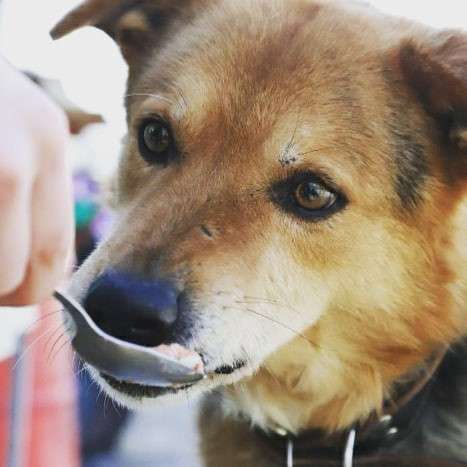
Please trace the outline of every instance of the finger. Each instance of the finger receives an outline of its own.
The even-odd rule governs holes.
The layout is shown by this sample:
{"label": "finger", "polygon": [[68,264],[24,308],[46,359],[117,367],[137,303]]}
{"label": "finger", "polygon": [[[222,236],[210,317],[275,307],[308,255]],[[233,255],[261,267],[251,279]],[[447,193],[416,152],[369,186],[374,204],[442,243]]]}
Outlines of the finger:
{"label": "finger", "polygon": [[72,210],[71,179],[66,160],[66,137],[67,131],[65,121],[60,114],[54,116],[58,121],[47,120],[47,131],[51,136],[43,143],[38,174],[33,187],[32,206],[31,250],[25,278],[23,282],[7,299],[11,305],[23,305],[40,302],[49,296],[58,283],[63,279],[72,249],[74,227]]}
{"label": "finger", "polygon": [[[0,260],[1,264],[0,271],[0,298],[18,287],[25,276],[30,250],[30,217],[31,213],[30,200],[35,168],[31,162],[31,154],[32,148],[29,139],[24,137],[23,132],[5,131],[0,141]],[[0,126],[4,123],[0,117]],[[3,126],[8,128],[8,124]]]}

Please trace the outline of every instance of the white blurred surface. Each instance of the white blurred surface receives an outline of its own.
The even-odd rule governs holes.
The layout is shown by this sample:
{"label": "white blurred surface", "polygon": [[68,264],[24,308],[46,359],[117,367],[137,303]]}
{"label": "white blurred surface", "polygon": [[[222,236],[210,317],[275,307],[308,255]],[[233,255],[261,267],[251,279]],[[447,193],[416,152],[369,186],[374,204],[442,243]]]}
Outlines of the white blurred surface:
{"label": "white blurred surface", "polygon": [[44,1],[24,0],[3,0],[3,10],[0,29],[0,49],[13,64],[22,69],[29,69],[47,77],[58,78],[62,83],[68,96],[78,104],[88,110],[104,114],[109,123],[122,118],[122,99],[126,74],[126,66],[117,48],[105,34],[93,28],[85,28],[58,41],[52,41],[48,32],[56,22],[63,17],[68,10],[79,2],[75,0],[48,0]]}
{"label": "white blurred surface", "polygon": [[401,16],[405,16],[425,23],[438,28],[467,28],[467,1],[463,0],[445,0],[441,1],[427,0],[368,0],[368,2],[388,13]]}
{"label": "white blurred surface", "polygon": [[52,41],[48,31],[79,1],[75,0],[48,0],[44,1],[22,0],[3,0],[2,11],[0,18],[0,51],[18,68],[32,71],[44,77],[59,79],[67,96],[82,109],[103,115],[106,123],[86,129],[83,134],[73,139],[70,144],[70,151],[74,166],[87,166],[100,181],[107,178],[114,168],[118,159],[121,138],[125,130],[123,99],[127,69],[118,49],[111,39],[99,30],[92,28],[85,28],[57,41]]}
{"label": "white blurred surface", "polygon": [[[122,101],[126,76],[126,67],[117,48],[105,34],[92,28],[84,28],[56,42],[50,39],[48,32],[57,21],[81,0],[48,0],[44,1],[24,0],[3,0],[3,11],[0,29],[0,50],[18,67],[30,69],[44,75],[60,79],[69,97],[85,109],[104,114],[107,122],[121,133],[124,127]],[[467,28],[467,0],[446,0],[440,1],[418,0],[369,0],[370,3],[389,13],[405,16],[425,22],[436,27],[456,27]]]}
{"label": "white blurred surface", "polygon": [[39,314],[36,307],[28,307],[18,308],[0,307],[0,318],[1,322],[0,333],[0,361],[13,356],[17,352],[19,341],[26,331],[32,331],[38,319]]}

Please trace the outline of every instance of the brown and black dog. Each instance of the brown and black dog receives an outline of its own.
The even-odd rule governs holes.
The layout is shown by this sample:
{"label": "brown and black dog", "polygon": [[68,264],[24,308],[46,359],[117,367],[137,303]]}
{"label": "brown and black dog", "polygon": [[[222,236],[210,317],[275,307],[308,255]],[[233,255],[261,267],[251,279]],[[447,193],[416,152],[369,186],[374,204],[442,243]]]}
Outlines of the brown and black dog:
{"label": "brown and black dog", "polygon": [[[298,434],[308,431],[343,432],[383,411],[402,383],[413,380],[440,350],[458,343],[467,332],[467,207],[464,201],[467,184],[467,34],[460,31],[437,31],[402,19],[389,17],[359,2],[331,0],[88,0],[59,23],[52,33],[57,38],[87,24],[101,28],[118,42],[130,68],[126,99],[128,129],[114,190],[119,219],[112,233],[75,276],[72,291],[104,329],[118,337],[149,346],[175,342],[202,355],[209,377],[198,385],[178,391],[181,397],[219,388],[203,420],[205,464],[213,467],[285,465],[282,457],[269,457],[249,427]],[[392,446],[392,452],[422,450],[458,460],[467,460],[467,400],[453,384],[443,390],[445,406],[433,399],[420,417],[416,433]],[[105,378],[93,371],[100,384],[117,400],[129,406],[145,406],[174,397],[173,393]],[[458,359],[452,350],[446,358],[459,367],[450,377],[459,382],[464,355]],[[447,412],[446,396],[457,404]]]}

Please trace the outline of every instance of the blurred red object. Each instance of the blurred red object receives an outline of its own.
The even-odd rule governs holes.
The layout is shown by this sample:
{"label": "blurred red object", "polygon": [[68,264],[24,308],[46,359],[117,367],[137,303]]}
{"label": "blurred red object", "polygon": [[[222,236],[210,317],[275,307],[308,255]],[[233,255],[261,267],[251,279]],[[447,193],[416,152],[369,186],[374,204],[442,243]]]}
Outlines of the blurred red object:
{"label": "blurred red object", "polygon": [[41,307],[40,313],[42,318],[32,333],[26,336],[20,345],[17,359],[8,359],[0,362],[0,464],[9,467],[79,467],[79,454],[76,403],[76,390],[73,374],[71,353],[68,345],[62,347],[67,338],[63,336],[57,343],[56,348],[52,349],[54,341],[62,332],[59,328],[61,322],[59,314],[53,312],[58,309],[57,303],[50,301]]}
{"label": "blurred red object", "polygon": [[0,361],[0,465],[6,465],[6,461],[9,449],[8,448],[10,440],[9,439],[10,402],[12,398],[11,384],[12,382],[12,368],[14,363],[12,357],[4,360]]}

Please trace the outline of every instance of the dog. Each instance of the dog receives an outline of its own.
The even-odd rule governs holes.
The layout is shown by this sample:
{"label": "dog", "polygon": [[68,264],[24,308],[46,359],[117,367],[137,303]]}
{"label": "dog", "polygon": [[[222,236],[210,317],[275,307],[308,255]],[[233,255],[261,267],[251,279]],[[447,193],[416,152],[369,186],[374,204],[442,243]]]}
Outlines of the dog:
{"label": "dog", "polygon": [[[201,355],[209,378],[178,391],[140,386],[105,376],[90,368],[95,379],[117,401],[129,407],[145,407],[201,393],[208,394],[200,420],[204,464],[210,467],[303,465],[444,466],[467,462],[466,324],[467,284],[467,203],[467,34],[459,30],[438,31],[411,21],[383,14],[361,2],[336,0],[88,0],[65,17],[51,32],[56,39],[88,24],[102,29],[118,43],[129,66],[128,89],[125,98],[128,128],[113,192],[118,218],[112,232],[76,274],[70,290],[102,328],[114,336],[149,347],[175,343]],[[364,429],[368,425],[377,442],[369,443]]]}

